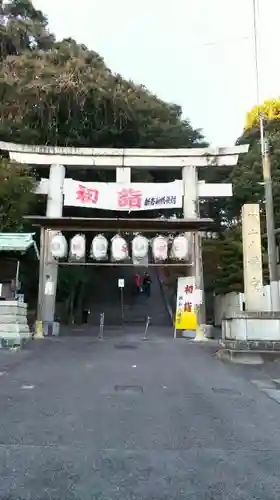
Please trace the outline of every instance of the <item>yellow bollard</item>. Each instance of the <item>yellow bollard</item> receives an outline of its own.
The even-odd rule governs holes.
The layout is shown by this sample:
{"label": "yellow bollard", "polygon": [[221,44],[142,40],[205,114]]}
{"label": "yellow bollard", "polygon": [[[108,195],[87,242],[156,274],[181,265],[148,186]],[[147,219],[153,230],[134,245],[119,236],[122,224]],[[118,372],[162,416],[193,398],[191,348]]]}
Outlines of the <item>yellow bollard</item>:
{"label": "yellow bollard", "polygon": [[199,325],[197,325],[196,331],[196,335],[194,339],[194,341],[201,341],[205,342],[208,341],[207,337],[205,336],[204,329]]}
{"label": "yellow bollard", "polygon": [[[194,341],[201,342],[207,342],[208,340],[208,339],[205,335],[205,331],[203,327],[200,325],[198,321],[197,320],[196,331],[196,335],[194,339]],[[196,311],[197,319],[199,318],[198,309],[198,307]]]}
{"label": "yellow bollard", "polygon": [[37,339],[42,339],[44,338],[43,331],[43,322],[37,320],[35,323],[35,331],[34,338]]}

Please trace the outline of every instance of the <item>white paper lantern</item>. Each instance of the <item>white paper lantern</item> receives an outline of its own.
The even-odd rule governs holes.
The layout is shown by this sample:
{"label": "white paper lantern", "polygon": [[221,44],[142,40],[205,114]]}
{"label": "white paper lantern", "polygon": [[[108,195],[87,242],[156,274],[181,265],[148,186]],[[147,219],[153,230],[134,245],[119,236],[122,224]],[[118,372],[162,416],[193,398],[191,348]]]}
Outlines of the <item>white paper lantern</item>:
{"label": "white paper lantern", "polygon": [[101,233],[93,238],[91,246],[91,254],[94,259],[99,260],[104,260],[107,258],[108,246],[108,241]]}
{"label": "white paper lantern", "polygon": [[85,236],[83,235],[77,234],[71,239],[70,246],[70,257],[78,260],[82,260],[85,256],[86,249],[86,245]]}
{"label": "white paper lantern", "polygon": [[117,261],[121,261],[126,259],[128,256],[128,247],[127,243],[124,238],[118,235],[117,235],[112,238],[111,251],[113,260]]}
{"label": "white paper lantern", "polygon": [[148,253],[149,243],[147,238],[141,235],[137,235],[132,241],[132,254],[134,258],[138,259],[142,259],[146,257]]}
{"label": "white paper lantern", "polygon": [[189,249],[188,240],[186,236],[184,235],[180,235],[176,237],[175,237],[172,244],[171,257],[175,259],[182,260],[186,260],[188,256]]}
{"label": "white paper lantern", "polygon": [[57,233],[52,236],[50,243],[50,252],[53,258],[59,259],[64,258],[67,254],[67,249],[68,247],[66,239],[62,233]]}
{"label": "white paper lantern", "polygon": [[157,261],[163,261],[167,260],[168,254],[168,239],[162,236],[158,236],[154,238],[152,245],[152,250],[154,258]]}

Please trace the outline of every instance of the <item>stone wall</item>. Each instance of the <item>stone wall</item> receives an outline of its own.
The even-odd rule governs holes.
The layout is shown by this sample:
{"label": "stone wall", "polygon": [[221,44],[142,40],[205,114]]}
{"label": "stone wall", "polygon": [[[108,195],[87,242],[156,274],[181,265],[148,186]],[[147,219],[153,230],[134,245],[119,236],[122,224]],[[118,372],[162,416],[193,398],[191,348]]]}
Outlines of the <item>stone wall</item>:
{"label": "stone wall", "polygon": [[27,318],[27,304],[16,301],[0,301],[0,336],[1,346],[12,346],[21,345],[23,342],[31,337],[31,333],[28,325]]}

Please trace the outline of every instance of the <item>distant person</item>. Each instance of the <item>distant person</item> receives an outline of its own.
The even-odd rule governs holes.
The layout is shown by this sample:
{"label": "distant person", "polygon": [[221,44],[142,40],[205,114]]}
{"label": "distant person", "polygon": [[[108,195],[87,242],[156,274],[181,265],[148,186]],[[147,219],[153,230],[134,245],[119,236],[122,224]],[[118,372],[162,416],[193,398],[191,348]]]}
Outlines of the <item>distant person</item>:
{"label": "distant person", "polygon": [[143,288],[145,293],[149,298],[151,294],[151,284],[152,282],[150,277],[148,273],[146,272],[144,273],[143,282]]}
{"label": "distant person", "polygon": [[143,291],[142,284],[142,280],[140,275],[138,274],[136,274],[135,277],[135,281],[136,293],[138,294],[142,292]]}
{"label": "distant person", "polygon": [[82,319],[83,324],[87,324],[88,322],[89,317],[90,313],[90,312],[89,308],[85,308],[84,310],[83,308]]}

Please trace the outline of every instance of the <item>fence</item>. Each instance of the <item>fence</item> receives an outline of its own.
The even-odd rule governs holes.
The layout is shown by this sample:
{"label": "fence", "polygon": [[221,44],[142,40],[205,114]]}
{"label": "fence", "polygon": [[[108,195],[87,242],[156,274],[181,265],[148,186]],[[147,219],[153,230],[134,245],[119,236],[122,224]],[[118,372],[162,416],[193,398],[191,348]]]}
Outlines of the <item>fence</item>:
{"label": "fence", "polygon": [[[227,316],[231,316],[232,314],[237,313],[245,309],[245,302],[244,295],[245,294],[241,293],[232,292],[224,295],[216,295],[214,298],[214,322],[215,326],[221,326],[222,321],[223,317]],[[263,302],[262,311],[272,311],[271,298],[271,292],[270,285],[263,286]],[[279,290],[280,292],[280,282],[278,282]]]}

